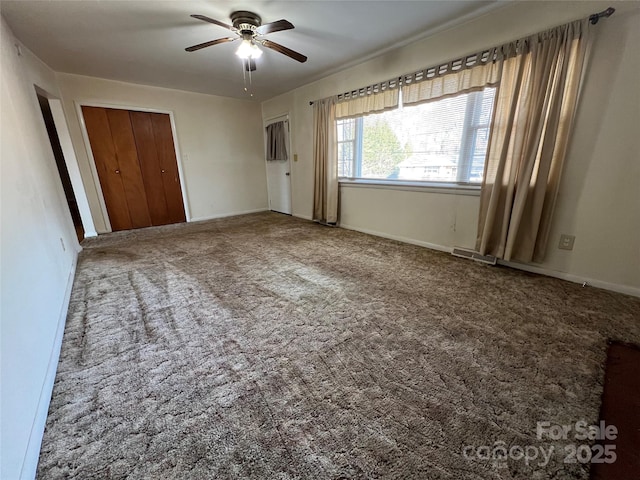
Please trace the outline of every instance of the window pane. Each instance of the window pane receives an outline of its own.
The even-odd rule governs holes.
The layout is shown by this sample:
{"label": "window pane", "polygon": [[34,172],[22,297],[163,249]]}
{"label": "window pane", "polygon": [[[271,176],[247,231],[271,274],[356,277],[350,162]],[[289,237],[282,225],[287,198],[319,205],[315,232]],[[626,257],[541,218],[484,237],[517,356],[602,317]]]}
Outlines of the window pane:
{"label": "window pane", "polygon": [[353,175],[352,171],[353,159],[354,154],[353,151],[353,142],[343,142],[338,144],[338,175],[342,177],[352,177]]}
{"label": "window pane", "polygon": [[356,123],[356,119],[348,119],[344,120],[340,120],[336,122],[337,129],[338,159],[338,175],[341,177],[353,177],[353,166],[355,151]]}
{"label": "window pane", "polygon": [[464,126],[465,111],[467,102],[467,94],[456,97],[448,98],[420,105],[405,108],[404,126],[410,133],[409,141],[411,154],[402,163],[399,167],[399,178],[405,180],[450,181],[456,181],[458,163]]}
{"label": "window pane", "polygon": [[481,183],[482,181],[484,169],[486,153],[488,146],[489,133],[490,131],[488,126],[486,127],[477,129],[476,132],[475,147],[473,154],[471,169],[469,178],[469,182],[476,183]]}
{"label": "window pane", "polygon": [[482,105],[479,123],[482,125],[488,125],[491,120],[495,94],[496,88],[488,88],[481,92],[476,93],[482,96]]}
{"label": "window pane", "polygon": [[346,120],[339,120],[337,123],[337,136],[338,142],[349,140],[353,140],[355,136],[355,119],[348,119]]}
{"label": "window pane", "polygon": [[361,176],[365,178],[397,178],[398,166],[406,157],[401,141],[398,136],[397,127],[400,121],[396,111],[367,116],[363,120],[363,136],[362,155]]}

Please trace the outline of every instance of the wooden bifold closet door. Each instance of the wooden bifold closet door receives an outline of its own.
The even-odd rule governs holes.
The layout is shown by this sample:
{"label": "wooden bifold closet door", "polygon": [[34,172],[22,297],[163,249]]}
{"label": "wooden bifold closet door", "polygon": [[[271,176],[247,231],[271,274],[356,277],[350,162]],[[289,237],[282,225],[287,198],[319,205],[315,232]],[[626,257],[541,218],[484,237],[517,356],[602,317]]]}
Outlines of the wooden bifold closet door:
{"label": "wooden bifold closet door", "polygon": [[113,231],[184,222],[185,214],[169,115],[163,114],[98,107],[83,106],[82,111],[111,226]]}

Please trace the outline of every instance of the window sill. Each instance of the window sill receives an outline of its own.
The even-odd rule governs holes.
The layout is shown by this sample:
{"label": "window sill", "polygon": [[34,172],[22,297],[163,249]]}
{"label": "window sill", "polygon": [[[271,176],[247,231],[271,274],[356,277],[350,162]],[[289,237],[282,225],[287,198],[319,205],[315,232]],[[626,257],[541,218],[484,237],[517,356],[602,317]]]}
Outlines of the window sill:
{"label": "window sill", "polygon": [[443,182],[422,182],[400,181],[377,180],[371,179],[354,179],[340,178],[339,183],[340,187],[357,188],[374,188],[390,190],[412,191],[430,193],[449,194],[475,196],[479,196],[481,187],[478,185],[462,184]]}

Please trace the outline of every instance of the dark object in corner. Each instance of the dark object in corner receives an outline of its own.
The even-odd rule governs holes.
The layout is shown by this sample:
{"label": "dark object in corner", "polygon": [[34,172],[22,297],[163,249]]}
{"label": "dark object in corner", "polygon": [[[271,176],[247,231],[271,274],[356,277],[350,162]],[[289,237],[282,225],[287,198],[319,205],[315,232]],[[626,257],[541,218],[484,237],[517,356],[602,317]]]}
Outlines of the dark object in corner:
{"label": "dark object in corner", "polygon": [[640,478],[640,348],[636,346],[613,341],[609,346],[607,356],[604,387],[600,416],[600,420],[617,428],[618,434],[615,440],[599,440],[596,445],[615,445],[616,460],[612,463],[591,463],[591,480],[611,480],[634,479]]}

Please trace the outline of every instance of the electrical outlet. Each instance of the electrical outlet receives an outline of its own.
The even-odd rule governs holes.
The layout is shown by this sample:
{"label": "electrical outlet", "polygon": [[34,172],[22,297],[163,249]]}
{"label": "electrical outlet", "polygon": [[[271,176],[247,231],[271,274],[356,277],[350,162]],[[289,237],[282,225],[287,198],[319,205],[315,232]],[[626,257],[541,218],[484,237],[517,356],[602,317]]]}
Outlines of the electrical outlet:
{"label": "electrical outlet", "polygon": [[293,157],[295,163],[296,162],[298,161],[298,155],[296,152]]}
{"label": "electrical outlet", "polygon": [[575,241],[575,236],[573,235],[561,234],[559,243],[558,247],[559,249],[568,250],[573,250],[574,245]]}

